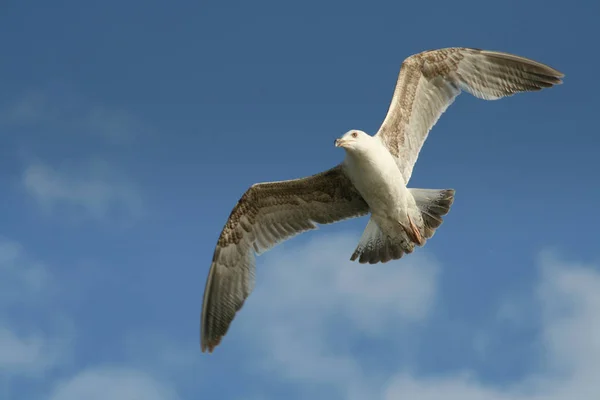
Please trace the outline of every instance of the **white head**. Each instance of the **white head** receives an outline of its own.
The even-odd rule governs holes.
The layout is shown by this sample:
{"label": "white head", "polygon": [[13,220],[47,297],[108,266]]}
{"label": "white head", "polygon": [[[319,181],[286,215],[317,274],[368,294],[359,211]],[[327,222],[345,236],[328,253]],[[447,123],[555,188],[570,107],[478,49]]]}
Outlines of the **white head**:
{"label": "white head", "polygon": [[359,130],[350,130],[344,134],[340,139],[336,139],[334,143],[336,147],[340,147],[344,148],[348,152],[361,152],[366,151],[369,147],[371,143],[372,137],[364,132]]}

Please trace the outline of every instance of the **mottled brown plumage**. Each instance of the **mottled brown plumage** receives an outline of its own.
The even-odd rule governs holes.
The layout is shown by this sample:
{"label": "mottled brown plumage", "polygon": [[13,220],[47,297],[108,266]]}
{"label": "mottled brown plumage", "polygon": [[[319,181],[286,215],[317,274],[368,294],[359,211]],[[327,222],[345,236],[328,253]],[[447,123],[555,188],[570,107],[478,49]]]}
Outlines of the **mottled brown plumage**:
{"label": "mottled brown plumage", "polygon": [[201,350],[211,352],[225,334],[236,313],[240,310],[254,286],[254,252],[260,253],[280,242],[302,232],[317,228],[316,224],[327,224],[367,214],[369,210],[367,205],[343,172],[342,166],[338,166],[326,171],[306,178],[284,181],[255,184],[246,191],[234,208],[218,240],[205,290],[201,323]]}
{"label": "mottled brown plumage", "polygon": [[548,66],[526,58],[506,53],[458,47],[427,51],[408,57],[402,64],[393,96],[388,112],[376,136],[380,136],[390,151],[395,157],[407,184],[421,148],[429,132],[441,115],[460,93],[464,90],[481,99],[493,100],[512,95],[519,92],[535,91],[562,83],[562,73]]}
{"label": "mottled brown plumage", "polygon": [[[416,244],[421,246],[434,235],[454,201],[454,189],[406,189],[421,148],[434,124],[463,89],[481,99],[494,100],[519,92],[540,90],[561,83],[562,73],[538,62],[511,54],[467,48],[448,48],[420,53],[407,58],[402,64],[391,103],[384,121],[375,137],[352,130],[335,142],[348,150],[344,163],[327,171],[303,179],[255,184],[246,191],[232,211],[218,239],[204,292],[201,320],[201,350],[211,352],[220,343],[235,316],[254,287],[255,255],[267,250],[282,241],[302,232],[316,228],[318,224],[326,224],[371,213],[371,218],[351,258],[362,263],[388,262],[412,252]],[[407,212],[407,225],[401,225],[389,210]],[[392,226],[403,226],[404,232],[384,231],[381,225],[391,220]],[[347,156],[352,150],[354,159]]]}

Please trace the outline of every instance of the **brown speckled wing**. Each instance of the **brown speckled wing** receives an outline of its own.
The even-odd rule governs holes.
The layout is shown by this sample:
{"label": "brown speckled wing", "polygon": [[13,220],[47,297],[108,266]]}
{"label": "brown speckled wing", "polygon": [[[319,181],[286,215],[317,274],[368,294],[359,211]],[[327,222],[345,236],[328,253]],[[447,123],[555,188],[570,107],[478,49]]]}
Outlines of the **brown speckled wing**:
{"label": "brown speckled wing", "polygon": [[367,214],[370,209],[345,174],[342,166],[339,165],[329,170],[306,178],[284,181],[255,184],[246,191],[234,208],[218,240],[206,284],[201,315],[201,350],[211,352],[218,345],[228,329],[236,314],[241,308],[254,287],[255,261],[255,252],[260,253],[299,233],[316,228],[316,224],[327,224]]}
{"label": "brown speckled wing", "polygon": [[433,126],[462,90],[466,91],[479,98],[487,100],[493,100],[512,95],[519,92],[535,91],[562,83],[562,73],[548,66],[526,58],[506,53],[467,48],[446,48],[419,53],[408,58],[402,64],[392,100],[387,115],[376,136],[380,137],[395,158],[407,184],[421,148]]}

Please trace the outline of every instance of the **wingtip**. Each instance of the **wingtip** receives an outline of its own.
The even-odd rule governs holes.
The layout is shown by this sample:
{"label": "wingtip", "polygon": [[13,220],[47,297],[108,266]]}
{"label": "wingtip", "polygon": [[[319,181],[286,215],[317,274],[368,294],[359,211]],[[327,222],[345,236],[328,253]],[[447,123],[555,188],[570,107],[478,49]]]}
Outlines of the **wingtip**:
{"label": "wingtip", "polygon": [[554,74],[549,76],[554,79],[550,82],[554,85],[561,85],[563,82],[562,78],[564,78],[565,74],[557,70],[555,70],[550,67],[547,68],[551,68]]}
{"label": "wingtip", "polygon": [[489,57],[496,58],[505,59],[528,64],[537,68],[538,69],[537,73],[540,73],[544,75],[548,78],[553,78],[552,84],[556,85],[563,83],[561,79],[566,75],[562,72],[548,65],[532,59],[514,54],[500,51],[488,50],[484,50],[478,49],[476,51]]}
{"label": "wingtip", "polygon": [[210,354],[213,353],[214,349],[220,344],[221,340],[221,338],[220,338],[210,341],[201,341],[201,349],[202,353],[206,353]]}
{"label": "wingtip", "polygon": [[[565,77],[565,74],[562,72],[558,70],[547,65],[545,66],[550,69],[554,74],[555,77],[560,80]],[[562,84],[562,81],[561,82]]]}

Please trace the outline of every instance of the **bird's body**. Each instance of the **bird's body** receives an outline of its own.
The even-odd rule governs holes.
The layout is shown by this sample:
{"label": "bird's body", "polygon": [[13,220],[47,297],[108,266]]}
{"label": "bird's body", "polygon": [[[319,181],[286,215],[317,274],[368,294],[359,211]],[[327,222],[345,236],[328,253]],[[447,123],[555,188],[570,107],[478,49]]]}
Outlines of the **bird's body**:
{"label": "bird's body", "polygon": [[526,58],[501,52],[455,47],[424,52],[408,57],[402,64],[388,113],[374,137],[357,130],[349,131],[334,143],[346,151],[344,162],[328,170],[311,176],[285,181],[254,184],[242,196],[232,211],[219,237],[206,283],[202,307],[200,340],[202,351],[211,351],[218,345],[254,287],[255,256],[300,233],[317,228],[317,224],[326,224],[370,214],[370,219],[350,260],[373,264],[398,259],[426,243],[440,226],[454,201],[454,189],[419,189],[407,187],[420,151],[432,127],[463,90],[483,100],[494,100],[521,92],[536,91],[561,83],[562,73],[548,66]]}
{"label": "bird's body", "polygon": [[358,151],[348,151],[342,165],[346,174],[356,189],[368,205],[372,218],[384,235],[396,238],[407,234],[405,227],[410,227],[410,220],[418,226],[422,225],[422,218],[415,201],[406,185],[405,180],[394,158],[379,137],[372,137],[363,132],[357,131],[364,143]]}

